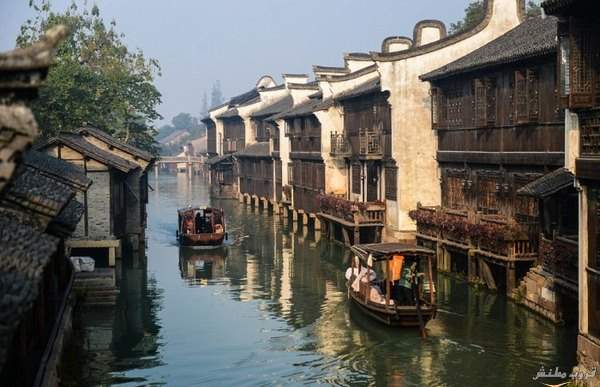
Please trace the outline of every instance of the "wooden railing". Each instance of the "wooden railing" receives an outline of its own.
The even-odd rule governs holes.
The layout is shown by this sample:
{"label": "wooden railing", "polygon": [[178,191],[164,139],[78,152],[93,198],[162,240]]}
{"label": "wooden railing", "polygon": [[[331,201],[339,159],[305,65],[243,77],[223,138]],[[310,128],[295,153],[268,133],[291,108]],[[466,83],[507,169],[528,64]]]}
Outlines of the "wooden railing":
{"label": "wooden railing", "polygon": [[464,211],[438,207],[427,207],[419,206],[417,210],[410,213],[417,224],[417,234],[443,242],[446,241],[455,245],[461,246],[466,250],[472,249],[509,259],[532,258],[537,257],[537,241],[531,241],[527,231],[520,225],[500,215],[485,215],[471,211]]}
{"label": "wooden railing", "polygon": [[350,143],[345,135],[342,133],[335,132],[331,134],[331,150],[330,152],[332,156],[347,156],[351,154],[351,150]]}
{"label": "wooden railing", "polygon": [[354,202],[332,195],[324,195],[320,197],[320,212],[327,215],[358,225],[363,224],[381,224],[385,223],[385,214],[386,208],[384,203],[380,202]]}
{"label": "wooden railing", "polygon": [[361,155],[368,156],[372,155],[375,156],[382,156],[381,137],[381,133],[379,130],[365,129],[360,129],[359,134],[359,152]]}
{"label": "wooden railing", "polygon": [[552,239],[545,238],[543,235],[540,235],[540,261],[544,270],[565,281],[569,282],[575,286],[578,282],[578,242],[561,236],[554,235]]}

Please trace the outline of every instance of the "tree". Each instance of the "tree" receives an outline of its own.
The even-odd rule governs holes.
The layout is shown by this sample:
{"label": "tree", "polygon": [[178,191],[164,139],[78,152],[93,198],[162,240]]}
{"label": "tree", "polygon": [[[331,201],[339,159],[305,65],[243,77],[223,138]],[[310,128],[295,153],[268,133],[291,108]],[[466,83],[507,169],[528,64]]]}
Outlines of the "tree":
{"label": "tree", "polygon": [[184,130],[184,129],[188,130],[192,128],[193,120],[192,121],[192,116],[188,113],[180,113],[174,117],[171,121],[172,125],[174,126],[176,130]]}
{"label": "tree", "polygon": [[203,96],[201,111],[200,110],[201,117],[204,117],[209,114],[208,113],[209,108],[208,104],[208,100],[206,91],[204,91]]}
{"label": "tree", "polygon": [[30,5],[37,15],[23,24],[17,39],[17,46],[24,47],[31,45],[48,29],[59,24],[67,25],[71,35],[57,47],[55,63],[50,69],[45,87],[40,90],[39,97],[33,104],[33,110],[44,136],[52,136],[61,131],[71,131],[84,125],[94,126],[126,142],[152,152],[157,152],[154,139],[157,132],[150,122],[161,118],[156,108],[160,101],[161,95],[154,85],[154,76],[160,76],[160,66],[157,60],[145,57],[142,51],[130,51],[123,41],[124,36],[116,31],[116,22],[105,23],[100,14],[99,8],[95,5],[89,9],[85,6],[80,8],[74,0],[68,9],[62,12],[52,11],[49,0],[30,0]]}
{"label": "tree", "polygon": [[[462,20],[450,24],[449,33],[451,35],[462,33],[475,27],[485,16],[485,2],[482,0],[472,0],[465,10],[465,14]],[[541,13],[541,8],[539,4],[540,0],[529,0],[526,6],[526,13],[527,17],[538,17]]]}
{"label": "tree", "polygon": [[223,95],[221,89],[221,85],[219,80],[218,80],[213,84],[211,92],[211,106],[214,107],[222,104],[223,102]]}
{"label": "tree", "polygon": [[451,35],[458,34],[462,32],[466,31],[474,27],[484,18],[485,14],[485,5],[483,0],[471,0],[470,4],[465,8],[465,14],[462,20],[450,24],[449,33]]}

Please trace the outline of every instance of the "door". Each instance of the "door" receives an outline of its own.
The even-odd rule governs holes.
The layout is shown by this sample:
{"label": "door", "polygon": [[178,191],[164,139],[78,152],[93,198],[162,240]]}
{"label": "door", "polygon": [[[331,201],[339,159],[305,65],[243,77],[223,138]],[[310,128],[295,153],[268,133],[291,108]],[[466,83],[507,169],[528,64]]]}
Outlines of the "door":
{"label": "door", "polygon": [[379,167],[376,162],[367,162],[367,201],[369,202],[378,201],[379,185]]}

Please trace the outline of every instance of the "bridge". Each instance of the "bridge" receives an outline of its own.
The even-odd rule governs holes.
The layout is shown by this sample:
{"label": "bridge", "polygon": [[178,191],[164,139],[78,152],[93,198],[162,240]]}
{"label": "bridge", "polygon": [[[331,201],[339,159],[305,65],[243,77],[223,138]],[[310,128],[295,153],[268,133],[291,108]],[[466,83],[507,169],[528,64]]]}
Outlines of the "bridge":
{"label": "bridge", "polygon": [[161,170],[171,172],[185,173],[189,176],[196,174],[202,174],[206,173],[205,164],[206,157],[200,156],[161,156],[155,163],[155,172],[157,177]]}

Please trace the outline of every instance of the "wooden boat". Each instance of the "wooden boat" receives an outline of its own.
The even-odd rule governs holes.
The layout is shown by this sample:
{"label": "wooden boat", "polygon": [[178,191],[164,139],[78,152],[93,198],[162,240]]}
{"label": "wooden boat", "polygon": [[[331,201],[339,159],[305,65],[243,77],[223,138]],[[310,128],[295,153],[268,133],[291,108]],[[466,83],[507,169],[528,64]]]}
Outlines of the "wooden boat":
{"label": "wooden boat", "polygon": [[393,327],[419,327],[423,336],[426,323],[434,318],[436,313],[434,272],[432,265],[433,251],[424,247],[395,243],[372,244],[354,245],[351,249],[356,256],[352,263],[352,267],[346,272],[348,295],[352,302],[367,315],[380,322]]}
{"label": "wooden boat", "polygon": [[178,224],[177,237],[181,246],[218,246],[222,244],[227,235],[225,229],[225,220],[223,210],[209,207],[204,208],[196,207],[183,208],[178,210]]}

